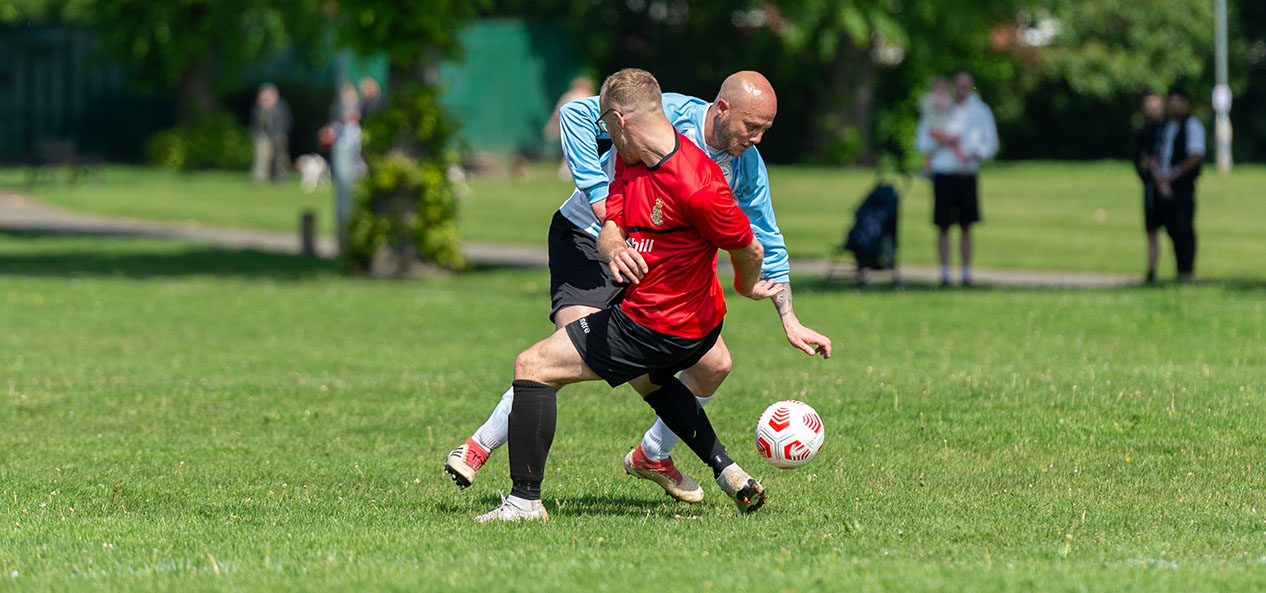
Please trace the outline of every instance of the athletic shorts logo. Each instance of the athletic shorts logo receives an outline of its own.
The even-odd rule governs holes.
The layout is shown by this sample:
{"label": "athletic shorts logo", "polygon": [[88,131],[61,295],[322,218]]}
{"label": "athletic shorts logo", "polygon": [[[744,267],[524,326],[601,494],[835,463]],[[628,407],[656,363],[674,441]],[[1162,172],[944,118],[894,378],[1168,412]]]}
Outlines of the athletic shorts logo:
{"label": "athletic shorts logo", "polygon": [[585,318],[581,318],[579,321],[579,325],[585,334],[590,334],[590,328]]}
{"label": "athletic shorts logo", "polygon": [[663,215],[663,210],[664,204],[661,198],[657,198],[653,206],[650,216],[650,220],[653,225],[658,226],[662,224],[664,220]]}

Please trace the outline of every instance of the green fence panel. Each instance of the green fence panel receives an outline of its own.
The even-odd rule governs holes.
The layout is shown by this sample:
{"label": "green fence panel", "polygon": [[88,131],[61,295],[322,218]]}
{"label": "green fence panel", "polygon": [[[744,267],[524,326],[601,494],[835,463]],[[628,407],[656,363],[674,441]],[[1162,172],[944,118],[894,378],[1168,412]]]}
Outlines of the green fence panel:
{"label": "green fence panel", "polygon": [[542,133],[557,101],[578,71],[576,56],[566,30],[561,23],[534,22],[506,19],[487,19],[471,24],[461,35],[464,51],[464,59],[441,67],[441,79],[445,89],[442,102],[461,123],[458,137],[471,151],[538,156],[545,152],[557,152],[556,141],[547,144]]}

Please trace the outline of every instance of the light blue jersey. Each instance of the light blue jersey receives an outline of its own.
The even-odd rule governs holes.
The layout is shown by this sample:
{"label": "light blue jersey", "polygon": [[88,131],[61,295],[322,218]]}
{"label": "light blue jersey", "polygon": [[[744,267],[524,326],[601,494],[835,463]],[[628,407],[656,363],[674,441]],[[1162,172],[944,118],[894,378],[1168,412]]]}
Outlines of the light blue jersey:
{"label": "light blue jersey", "polygon": [[[720,167],[731,188],[736,203],[748,218],[756,238],[764,248],[762,279],[770,279],[784,284],[789,282],[789,257],[773,211],[766,167],[756,147],[749,148],[737,157],[708,147],[703,136],[704,122],[710,103],[688,96],[665,92],[661,97],[665,114],[676,129],[709,155]],[[597,139],[609,139],[609,135],[598,129],[595,122],[600,114],[598,97],[594,96],[569,102],[560,109],[561,136],[563,151],[577,189],[559,211],[578,227],[597,237],[601,227],[590,204],[606,199],[609,185],[614,170],[613,151],[598,155]]]}

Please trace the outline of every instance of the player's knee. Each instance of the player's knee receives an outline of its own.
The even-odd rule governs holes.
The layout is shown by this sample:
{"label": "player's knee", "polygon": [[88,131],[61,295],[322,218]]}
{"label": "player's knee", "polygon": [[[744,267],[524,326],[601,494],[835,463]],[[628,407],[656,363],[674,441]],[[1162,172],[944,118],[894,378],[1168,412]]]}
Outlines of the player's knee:
{"label": "player's knee", "polygon": [[534,346],[519,354],[515,361],[514,370],[514,376],[516,380],[519,379],[534,380],[540,363],[540,356],[537,348]]}
{"label": "player's knee", "polygon": [[701,374],[701,378],[706,385],[713,388],[718,387],[728,376],[732,369],[732,359],[728,350],[721,350],[723,351],[707,357],[694,369]]}
{"label": "player's knee", "polygon": [[733,363],[731,355],[727,349],[718,357],[713,368],[714,375],[718,382],[724,380],[731,372]]}

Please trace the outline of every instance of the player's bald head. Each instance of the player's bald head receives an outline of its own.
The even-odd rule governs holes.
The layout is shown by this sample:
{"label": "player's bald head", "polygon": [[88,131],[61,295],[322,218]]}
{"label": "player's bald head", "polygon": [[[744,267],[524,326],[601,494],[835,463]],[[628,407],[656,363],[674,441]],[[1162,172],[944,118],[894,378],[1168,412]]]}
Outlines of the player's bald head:
{"label": "player's bald head", "polygon": [[619,111],[626,117],[646,112],[655,112],[661,110],[661,89],[655,77],[647,71],[634,68],[626,68],[608,76],[601,87],[599,102],[603,111],[611,109]]}
{"label": "player's bald head", "polygon": [[772,125],[777,112],[777,102],[772,86],[764,76],[754,71],[739,71],[726,78],[713,104],[709,109],[710,114],[705,131],[707,144],[714,149],[719,149],[733,156],[738,156],[751,147],[759,144],[764,134]]}
{"label": "player's bald head", "polygon": [[717,100],[724,100],[733,107],[740,110],[757,113],[767,114],[771,117],[777,112],[777,99],[773,88],[765,76],[755,71],[741,71],[733,74],[725,79],[717,95]]}

